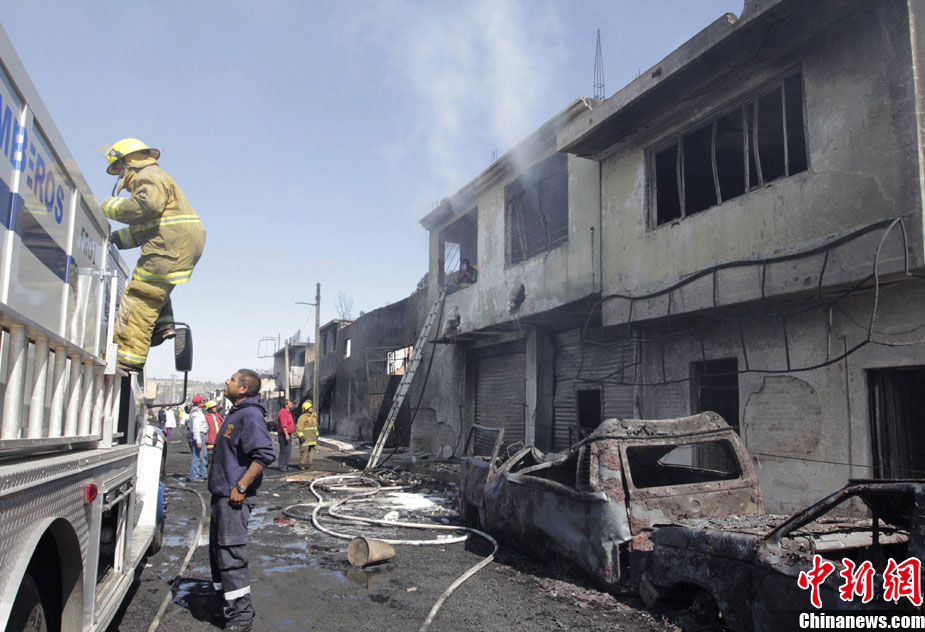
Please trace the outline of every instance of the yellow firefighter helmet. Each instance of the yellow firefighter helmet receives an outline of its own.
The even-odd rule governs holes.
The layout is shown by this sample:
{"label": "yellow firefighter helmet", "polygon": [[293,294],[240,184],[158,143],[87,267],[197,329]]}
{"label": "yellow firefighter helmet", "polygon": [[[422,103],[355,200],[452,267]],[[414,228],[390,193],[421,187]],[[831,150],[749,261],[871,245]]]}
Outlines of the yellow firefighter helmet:
{"label": "yellow firefighter helmet", "polygon": [[302,412],[306,412],[308,409],[312,408],[312,402],[311,400],[307,400],[302,404],[301,408]]}
{"label": "yellow firefighter helmet", "polygon": [[125,157],[135,152],[146,151],[153,159],[158,159],[160,155],[160,150],[149,147],[140,140],[133,138],[125,138],[114,143],[106,154],[109,164],[107,168],[107,173],[114,175],[119,175],[122,167],[122,162]]}

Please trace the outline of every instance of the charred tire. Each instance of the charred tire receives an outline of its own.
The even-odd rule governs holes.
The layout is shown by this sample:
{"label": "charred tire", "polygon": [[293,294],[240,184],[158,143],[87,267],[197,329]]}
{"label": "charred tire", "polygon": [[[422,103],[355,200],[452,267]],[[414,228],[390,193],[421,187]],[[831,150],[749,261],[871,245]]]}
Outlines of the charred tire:
{"label": "charred tire", "polygon": [[48,632],[45,610],[40,592],[34,579],[27,573],[23,578],[18,591],[7,623],[6,632]]}
{"label": "charred tire", "polygon": [[711,624],[716,625],[719,621],[719,609],[715,599],[707,590],[700,590],[693,596],[689,610],[693,618],[700,624]]}

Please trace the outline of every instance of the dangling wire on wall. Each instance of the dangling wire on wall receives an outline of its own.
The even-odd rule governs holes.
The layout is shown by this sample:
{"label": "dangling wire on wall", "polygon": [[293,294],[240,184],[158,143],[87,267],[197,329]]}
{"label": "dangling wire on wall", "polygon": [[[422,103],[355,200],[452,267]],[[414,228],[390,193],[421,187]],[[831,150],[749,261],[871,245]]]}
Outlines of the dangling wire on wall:
{"label": "dangling wire on wall", "polygon": [[[581,330],[579,340],[580,354],[577,380],[586,383],[607,383],[631,386],[658,386],[691,381],[691,376],[669,377],[665,361],[665,349],[669,342],[698,335],[701,359],[707,361],[705,333],[722,324],[735,336],[745,367],[734,372],[714,374],[727,375],[744,373],[783,374],[811,371],[839,362],[869,344],[888,346],[909,346],[925,343],[925,339],[912,341],[897,341],[894,337],[915,332],[925,325],[898,332],[877,331],[876,327],[881,297],[881,287],[922,283],[924,276],[910,272],[907,235],[903,218],[899,217],[871,224],[811,249],[781,256],[724,263],[702,270],[667,288],[650,293],[637,295],[616,293],[602,297],[591,309]],[[871,273],[841,289],[824,289],[824,279],[833,255],[840,248],[857,248],[856,241],[878,230],[884,230],[873,252]],[[807,261],[814,257],[822,257],[818,272],[806,278],[817,277],[813,298],[780,299],[768,297],[768,272],[776,266]],[[787,323],[815,312],[820,313],[825,320],[826,357],[816,362],[794,363],[791,352],[791,334]],[[764,321],[779,329],[785,361],[781,366],[754,366],[750,363],[744,325]],[[758,313],[743,301],[733,304],[719,304],[721,272],[741,272],[749,270],[759,273],[760,282],[751,295],[763,309]],[[626,315],[621,326],[626,326],[627,335],[616,341],[592,341],[589,331],[594,314],[606,304],[623,303]],[[585,349],[591,346],[623,346],[624,351],[621,366],[608,374],[593,378],[585,376]],[[678,314],[672,312],[675,296],[681,301],[683,290],[695,294],[692,285],[701,279],[711,282],[711,303],[695,316],[687,315],[680,324]],[[897,281],[883,282],[880,278],[881,258],[887,239],[897,227],[902,251],[904,277]],[[835,356],[829,354],[833,313],[845,316],[846,322],[866,332],[860,340]],[[867,323],[863,324],[850,317],[843,303],[863,293],[873,295]],[[643,351],[657,347],[661,365],[661,378],[654,381],[644,379],[640,373]],[[659,323],[668,333],[659,333],[643,323]],[[628,344],[636,348],[635,356],[627,361],[625,350]],[[645,317],[634,320],[634,312],[643,311]],[[663,312],[659,314],[657,301],[664,303]]]}

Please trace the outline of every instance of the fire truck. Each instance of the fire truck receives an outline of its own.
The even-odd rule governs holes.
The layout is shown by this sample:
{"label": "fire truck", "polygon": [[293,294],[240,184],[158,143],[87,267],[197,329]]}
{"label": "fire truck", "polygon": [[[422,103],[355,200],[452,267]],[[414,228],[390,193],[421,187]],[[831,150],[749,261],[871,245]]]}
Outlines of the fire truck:
{"label": "fire truck", "polygon": [[[135,568],[146,554],[155,552],[162,539],[165,448],[164,435],[146,420],[152,402],[146,399],[144,375],[117,370],[112,333],[117,305],[130,271],[109,242],[110,227],[29,78],[6,33],[0,28],[0,289],[0,626],[8,631],[88,632],[106,629],[131,586]],[[188,327],[180,328],[175,347],[178,371],[190,370],[192,350]]]}

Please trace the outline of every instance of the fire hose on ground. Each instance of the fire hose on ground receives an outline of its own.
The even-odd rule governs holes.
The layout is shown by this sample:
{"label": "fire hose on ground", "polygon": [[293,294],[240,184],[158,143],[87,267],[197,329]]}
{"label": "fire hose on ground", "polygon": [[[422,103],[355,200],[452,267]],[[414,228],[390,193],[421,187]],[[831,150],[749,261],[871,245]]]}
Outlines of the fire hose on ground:
{"label": "fire hose on ground", "polygon": [[[310,490],[318,500],[311,515],[311,521],[315,528],[335,538],[352,540],[357,535],[337,532],[322,526],[318,520],[318,514],[323,507],[327,507],[330,515],[344,520],[373,525],[455,532],[465,532],[465,535],[450,537],[439,537],[435,539],[413,540],[381,539],[389,544],[420,546],[425,545],[442,545],[465,541],[471,532],[489,541],[493,546],[492,553],[458,577],[437,600],[418,632],[427,632],[441,606],[457,588],[491,562],[498,550],[498,545],[495,539],[486,533],[470,527],[424,523],[403,522],[353,516],[337,512],[336,509],[347,502],[370,496],[380,492],[404,489],[406,486],[396,486],[384,487],[372,477],[360,474],[322,476],[311,483]],[[374,486],[357,492],[356,487],[344,486],[337,487],[328,485],[330,491],[354,492],[352,495],[326,505],[323,498],[316,488],[319,483],[334,482],[363,481],[370,483]],[[304,517],[292,512],[292,508],[312,505],[308,503],[298,503],[284,508],[282,514],[290,518],[304,520]]]}

